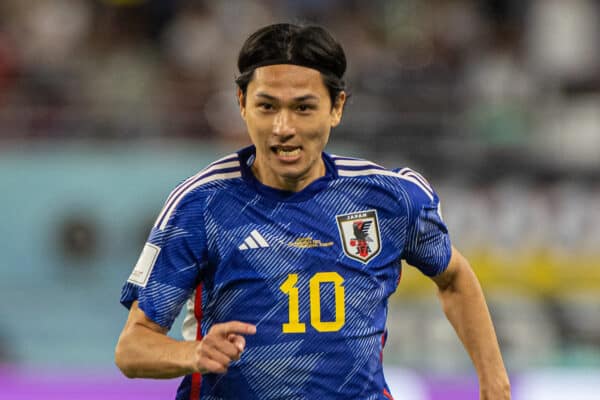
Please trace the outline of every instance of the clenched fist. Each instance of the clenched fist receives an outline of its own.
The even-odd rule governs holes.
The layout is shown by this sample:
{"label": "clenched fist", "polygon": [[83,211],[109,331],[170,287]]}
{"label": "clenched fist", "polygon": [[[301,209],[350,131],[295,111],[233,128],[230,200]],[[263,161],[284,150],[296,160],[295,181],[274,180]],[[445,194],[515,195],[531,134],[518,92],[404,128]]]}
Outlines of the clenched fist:
{"label": "clenched fist", "polygon": [[196,343],[194,357],[194,369],[202,374],[209,373],[217,373],[221,374],[226,372],[231,362],[239,360],[244,350],[246,342],[243,335],[252,335],[256,333],[256,328],[254,325],[237,321],[231,321],[225,323],[215,324],[201,341]]}

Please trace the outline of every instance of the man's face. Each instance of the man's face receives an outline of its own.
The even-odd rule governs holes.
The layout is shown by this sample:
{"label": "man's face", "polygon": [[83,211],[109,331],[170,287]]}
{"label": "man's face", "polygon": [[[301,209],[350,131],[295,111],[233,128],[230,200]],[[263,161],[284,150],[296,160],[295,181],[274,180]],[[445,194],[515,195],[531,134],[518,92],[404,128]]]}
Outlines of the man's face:
{"label": "man's face", "polygon": [[341,93],[336,103],[332,108],[328,90],[323,82],[320,72],[310,68],[294,65],[282,64],[261,67],[257,68],[247,88],[246,97],[238,88],[238,96],[241,114],[246,124],[250,138],[256,148],[256,159],[253,169],[258,179],[265,185],[284,190],[299,191],[316,179],[325,174],[325,168],[321,154],[327,144],[331,128],[337,126],[341,119],[345,94]]}

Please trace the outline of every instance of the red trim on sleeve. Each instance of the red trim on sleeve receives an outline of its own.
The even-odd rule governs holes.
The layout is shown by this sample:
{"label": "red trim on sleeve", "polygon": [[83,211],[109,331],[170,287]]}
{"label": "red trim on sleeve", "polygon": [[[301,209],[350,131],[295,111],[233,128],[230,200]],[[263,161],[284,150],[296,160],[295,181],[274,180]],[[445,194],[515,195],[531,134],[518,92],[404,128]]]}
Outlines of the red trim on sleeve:
{"label": "red trim on sleeve", "polygon": [[386,333],[384,332],[381,337],[381,345],[380,358],[380,362],[383,362],[383,352],[386,340]]}
{"label": "red trim on sleeve", "polygon": [[386,398],[390,400],[394,400],[392,396],[389,391],[385,388],[383,390],[383,394]]}
{"label": "red trim on sleeve", "polygon": [[[202,292],[203,286],[201,282],[197,287],[194,302],[194,314],[197,321],[197,325],[196,340],[202,340],[202,330],[201,323],[203,315],[202,302]],[[190,400],[200,400],[201,387],[202,381],[202,375],[199,373],[192,374],[190,396]]]}

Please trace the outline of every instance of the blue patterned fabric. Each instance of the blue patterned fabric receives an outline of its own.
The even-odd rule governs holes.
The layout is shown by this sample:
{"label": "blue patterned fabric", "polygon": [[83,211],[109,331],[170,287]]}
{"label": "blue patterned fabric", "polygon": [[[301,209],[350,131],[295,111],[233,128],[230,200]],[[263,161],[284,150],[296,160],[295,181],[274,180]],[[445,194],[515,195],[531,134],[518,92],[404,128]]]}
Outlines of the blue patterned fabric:
{"label": "blue patterned fabric", "polygon": [[[430,277],[443,272],[450,259],[451,247],[447,229],[439,214],[439,198],[424,178],[410,169],[389,170],[364,160],[323,154],[328,173],[298,193],[286,192],[267,187],[256,180],[250,170],[255,148],[248,147],[213,164],[174,189],[147,241],[161,249],[145,287],[129,282],[123,287],[121,301],[127,308],[137,299],[141,309],[156,323],[169,328],[187,300],[189,317],[194,320],[194,290],[201,288],[202,318],[199,329],[204,336],[214,323],[236,320],[257,324],[257,335],[246,337],[247,347],[241,359],[231,365],[226,375],[207,374],[201,378],[200,399],[387,399],[381,357],[386,329],[387,301],[398,285],[402,258]],[[293,298],[298,300],[297,323],[304,326],[304,332],[285,333],[283,325],[290,322]],[[177,398],[189,399],[192,380],[188,376],[182,382]]]}

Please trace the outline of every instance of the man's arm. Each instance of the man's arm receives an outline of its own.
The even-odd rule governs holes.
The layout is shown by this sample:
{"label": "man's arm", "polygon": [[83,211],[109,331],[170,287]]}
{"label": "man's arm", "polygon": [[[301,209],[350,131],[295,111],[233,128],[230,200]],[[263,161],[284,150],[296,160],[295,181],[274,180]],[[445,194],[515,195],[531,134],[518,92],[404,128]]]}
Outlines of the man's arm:
{"label": "man's arm", "polygon": [[197,372],[204,373],[225,373],[230,363],[239,359],[245,347],[245,340],[242,335],[252,334],[256,332],[255,325],[234,321],[213,325],[202,341],[178,341],[167,336],[167,330],[148,318],[135,300],[131,307],[128,319],[119,338],[115,352],[115,362],[124,375],[130,378],[172,378]]}
{"label": "man's arm", "polygon": [[478,375],[480,386],[480,399],[485,400],[503,400],[510,399],[510,388],[509,379],[502,358],[494,328],[480,284],[468,261],[453,247],[451,259],[447,268],[444,272],[432,278],[437,285],[439,290],[438,294],[445,313],[472,360]]}

